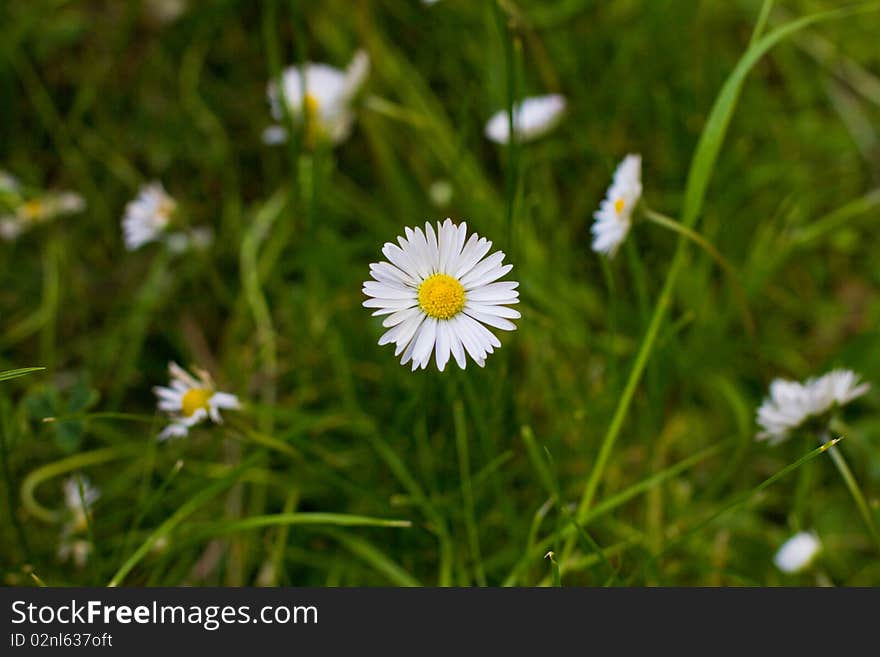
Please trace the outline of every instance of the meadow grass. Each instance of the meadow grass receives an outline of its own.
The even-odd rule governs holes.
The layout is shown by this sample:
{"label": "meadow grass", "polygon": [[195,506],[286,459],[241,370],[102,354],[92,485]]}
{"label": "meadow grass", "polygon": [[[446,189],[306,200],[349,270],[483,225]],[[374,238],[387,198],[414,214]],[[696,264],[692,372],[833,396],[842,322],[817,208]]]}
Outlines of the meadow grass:
{"label": "meadow grass", "polygon": [[[880,218],[880,3],[579,0],[472,2],[194,2],[175,20],[163,23],[144,2],[13,0],[0,7],[0,166],[34,187],[77,190],[89,207],[0,244],[0,457],[5,484],[0,495],[0,567],[6,585],[879,585],[880,445],[877,392],[859,399],[833,425],[836,447],[805,430],[776,448],[756,441],[755,411],[774,377],[805,379],[840,365],[880,383],[880,278],[869,227]],[[362,305],[361,285],[384,244],[410,226],[450,216],[504,249],[520,284],[522,317],[484,366],[412,372],[376,341],[383,329]],[[309,60],[344,66],[359,47],[370,53],[371,70],[351,137],[335,148],[309,149],[307,125],[283,146],[266,146],[259,137],[270,123],[265,84],[293,62]],[[168,360],[205,367],[245,407],[172,442],[156,442],[166,420],[155,410],[154,385],[166,385]],[[143,182],[161,179],[189,226],[210,225],[217,235],[211,249],[174,255],[154,244],[127,253],[119,235],[122,210]],[[644,214],[613,260],[591,252],[589,227],[616,164],[629,151],[643,155]],[[498,146],[483,137],[485,119],[523,96],[564,93],[569,111],[555,131],[535,142]],[[83,568],[56,557],[63,521],[63,480],[83,472],[102,492],[85,520],[92,552]],[[815,530],[826,549],[805,573],[786,576],[773,566],[773,553],[799,530]],[[438,180],[452,187],[452,199],[438,207],[429,190]]]}

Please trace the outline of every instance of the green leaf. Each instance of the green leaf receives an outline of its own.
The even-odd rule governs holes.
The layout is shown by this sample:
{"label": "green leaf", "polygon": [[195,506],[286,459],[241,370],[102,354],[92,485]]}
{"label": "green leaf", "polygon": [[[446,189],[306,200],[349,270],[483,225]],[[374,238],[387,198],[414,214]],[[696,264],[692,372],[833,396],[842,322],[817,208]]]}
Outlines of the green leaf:
{"label": "green leaf", "polygon": [[22,368],[0,372],[0,381],[3,381],[21,377],[34,372],[43,371],[47,368],[44,367],[28,367]]}

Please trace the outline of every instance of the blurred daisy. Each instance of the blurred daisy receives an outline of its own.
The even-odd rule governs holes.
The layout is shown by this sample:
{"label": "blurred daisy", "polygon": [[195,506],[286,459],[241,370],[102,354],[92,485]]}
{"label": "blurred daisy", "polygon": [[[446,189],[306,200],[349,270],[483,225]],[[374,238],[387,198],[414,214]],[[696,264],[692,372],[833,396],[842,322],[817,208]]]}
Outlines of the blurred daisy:
{"label": "blurred daisy", "polygon": [[[305,142],[311,148],[321,142],[328,142],[334,145],[341,143],[349,136],[354,118],[353,102],[368,76],[370,65],[369,57],[365,51],[358,51],[345,71],[324,64],[312,63],[289,67],[282,73],[283,96],[293,120],[297,126],[306,124]],[[267,93],[273,118],[279,122],[283,120],[284,114],[277,83],[273,81],[268,84]],[[272,125],[264,131],[263,141],[268,144],[282,143],[288,137],[282,125]]]}
{"label": "blurred daisy", "polygon": [[822,547],[817,535],[812,532],[799,532],[783,544],[774,556],[774,563],[781,571],[787,574],[793,574],[801,571],[809,566],[821,551]]}
{"label": "blurred daisy", "polygon": [[174,22],[187,11],[188,7],[187,0],[147,0],[145,7],[146,12],[149,18],[156,23],[160,24],[169,24]]}
{"label": "blurred daisy", "polygon": [[[50,192],[38,197],[20,201],[15,205],[11,214],[0,217],[0,237],[6,240],[16,239],[19,235],[33,227],[48,222],[56,217],[74,214],[82,211],[85,207],[85,201],[78,193],[66,192]],[[19,188],[16,180],[10,176],[2,190],[4,192],[18,192]]]}
{"label": "blurred daisy", "polygon": [[500,342],[486,325],[503,330],[515,330],[515,325],[509,320],[520,318],[520,313],[506,305],[518,303],[518,282],[495,282],[512,269],[512,265],[501,265],[505,254],[499,251],[487,256],[493,243],[474,234],[467,238],[467,224],[456,225],[448,219],[436,229],[428,222],[424,228],[405,228],[405,237],[397,237],[398,244],[386,243],[381,251],[388,261],[370,264],[372,280],[364,283],[362,292],[371,298],[363,302],[364,307],[377,309],[372,315],[387,315],[382,325],[389,329],[379,340],[378,345],[396,344],[395,356],[402,354],[401,364],[412,362],[412,370],[427,367],[433,352],[438,370],[443,371],[451,355],[462,370],[466,365],[465,352],[481,367]]}
{"label": "blurred daisy", "polygon": [[[522,142],[534,140],[546,134],[559,124],[564,115],[567,105],[565,97],[557,94],[528,98],[513,105],[513,121],[516,140]],[[509,114],[505,109],[493,115],[486,125],[485,130],[486,137],[496,143],[505,144],[509,142]]]}
{"label": "blurred daisy", "polygon": [[147,243],[157,240],[167,227],[177,207],[175,200],[169,196],[160,182],[152,182],[141,187],[136,198],[127,204],[122,222],[123,235],[126,248],[130,251],[134,251]]}
{"label": "blurred daisy", "polygon": [[628,234],[631,224],[632,213],[642,194],[641,171],[641,155],[630,154],[625,157],[614,173],[612,184],[607,190],[606,197],[601,203],[598,211],[594,213],[594,222],[591,229],[593,236],[592,248],[596,252],[613,257]]}
{"label": "blurred daisy", "polygon": [[0,170],[0,193],[9,193],[18,192],[20,188],[20,182],[12,175],[4,170]]}
{"label": "blurred daisy", "polygon": [[771,444],[777,444],[787,439],[791,431],[798,428],[808,420],[825,414],[836,407],[841,407],[866,393],[870,389],[870,384],[860,382],[858,375],[849,370],[834,370],[820,377],[809,379],[803,383],[788,380],[776,379],[770,385],[769,394],[757,411],[757,423],[764,429],[756,435],[757,440],[766,440]]}
{"label": "blurred daisy", "polygon": [[84,538],[75,538],[63,532],[57,554],[60,561],[65,562],[72,559],[77,568],[83,568],[86,564],[91,553],[93,547],[90,541]]}
{"label": "blurred daisy", "polygon": [[65,503],[69,519],[67,526],[71,533],[85,530],[87,526],[87,517],[93,505],[100,497],[100,490],[92,485],[86,476],[78,474],[65,480],[63,488]]}
{"label": "blurred daisy", "polygon": [[169,438],[186,436],[190,428],[203,420],[210,418],[214,423],[222,423],[221,409],[239,409],[240,405],[237,396],[228,393],[216,391],[212,378],[206,370],[195,369],[197,377],[193,376],[174,362],[170,362],[168,368],[171,382],[169,387],[157,386],[152,389],[158,398],[158,408],[171,416],[171,423],[158,435],[161,441]]}
{"label": "blurred daisy", "polygon": [[428,194],[431,201],[436,207],[446,207],[451,201],[454,194],[454,189],[451,183],[446,180],[435,180],[429,187]]}
{"label": "blurred daisy", "polygon": [[190,230],[169,233],[164,240],[167,247],[172,253],[179,254],[191,250],[204,250],[208,248],[213,244],[214,238],[213,230],[208,227],[197,227]]}

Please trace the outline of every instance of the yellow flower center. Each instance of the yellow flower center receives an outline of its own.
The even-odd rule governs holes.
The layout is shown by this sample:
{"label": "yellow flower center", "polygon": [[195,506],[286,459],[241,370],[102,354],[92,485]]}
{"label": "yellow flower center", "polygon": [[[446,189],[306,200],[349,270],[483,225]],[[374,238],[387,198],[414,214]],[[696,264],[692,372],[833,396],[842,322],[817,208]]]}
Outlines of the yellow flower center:
{"label": "yellow flower center", "polygon": [[625,206],[625,202],[623,198],[619,198],[615,201],[614,205],[615,213],[620,214],[623,210]]}
{"label": "yellow flower center", "polygon": [[305,112],[308,116],[309,121],[313,119],[317,116],[320,106],[318,100],[311,93],[306,93],[304,103]]}
{"label": "yellow flower center", "polygon": [[192,388],[182,395],[181,406],[181,412],[186,417],[190,417],[199,409],[204,409],[207,411],[209,407],[208,401],[212,395],[212,391],[205,388]]}
{"label": "yellow flower center", "polygon": [[418,302],[423,311],[431,317],[444,320],[449,319],[459,313],[465,305],[465,291],[460,282],[451,276],[438,273],[426,278],[418,288]]}
{"label": "yellow flower center", "polygon": [[167,198],[163,198],[159,203],[157,210],[157,214],[162,221],[163,226],[168,223],[176,209],[176,203],[173,199]]}
{"label": "yellow flower center", "polygon": [[20,211],[22,218],[26,220],[32,220],[40,217],[43,212],[44,203],[38,199],[33,199],[22,204]]}

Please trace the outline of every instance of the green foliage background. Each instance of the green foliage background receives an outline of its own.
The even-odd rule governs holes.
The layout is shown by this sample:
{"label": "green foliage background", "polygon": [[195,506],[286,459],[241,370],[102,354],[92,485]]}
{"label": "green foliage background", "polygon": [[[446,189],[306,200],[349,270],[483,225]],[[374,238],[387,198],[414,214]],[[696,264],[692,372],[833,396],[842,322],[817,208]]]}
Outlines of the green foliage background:
{"label": "green foliage background", "polygon": [[[678,237],[658,225],[639,221],[618,257],[607,263],[590,251],[589,225],[617,162],[628,152],[642,153],[646,204],[679,218],[690,161],[715,97],[749,44],[761,2],[714,0],[565,0],[488,2],[444,0],[429,8],[416,1],[194,2],[175,22],[160,23],[145,2],[13,0],[0,6],[0,166],[31,185],[79,190],[89,209],[0,245],[0,369],[45,365],[46,371],[0,383],[5,484],[0,505],[0,568],[6,584],[31,584],[30,571],[48,584],[227,585],[550,584],[549,549],[562,557],[570,512],[582,494],[664,282]],[[756,486],[816,447],[816,435],[802,435],[774,449],[755,442],[754,412],[773,377],[805,378],[842,365],[880,383],[880,276],[872,230],[880,218],[880,12],[812,25],[771,50],[749,74],[715,167],[697,229],[736,269],[733,282],[702,249],[689,245],[658,339],[603,475],[590,518],[561,567],[562,584],[711,585],[880,584],[878,550],[830,459],[821,454],[759,492]],[[362,306],[361,284],[384,244],[410,226],[448,216],[463,221],[507,252],[521,289],[521,320],[483,369],[411,372],[376,343],[381,327]],[[330,153],[263,146],[259,135],[270,122],[264,88],[273,68],[306,58],[343,67],[358,47],[371,54],[372,71],[352,138]],[[153,385],[164,384],[170,359],[204,366],[248,407],[221,426],[202,426],[183,440],[158,445]],[[118,226],[126,202],[151,179],[161,179],[192,224],[211,224],[218,238],[208,253],[170,256],[155,245],[127,253]],[[485,119],[506,104],[505,40],[516,56],[516,96],[563,92],[570,110],[556,132],[514,153],[519,193],[510,199],[508,153],[482,137]],[[95,551],[84,570],[56,560],[61,486],[71,471],[83,471],[103,490],[89,524]],[[876,392],[846,409],[843,451],[879,524],[880,430]],[[800,576],[783,576],[771,563],[776,548],[798,529],[815,529],[826,548],[817,566]],[[767,29],[841,3],[789,0],[774,5]],[[448,207],[434,207],[427,190],[440,179],[455,190]],[[34,495],[44,517],[21,494],[46,465]],[[754,322],[751,334],[734,290],[739,284]],[[407,520],[412,526],[379,527],[369,518]],[[737,499],[739,503],[703,526],[702,521]],[[513,199],[513,236],[504,218]]]}

